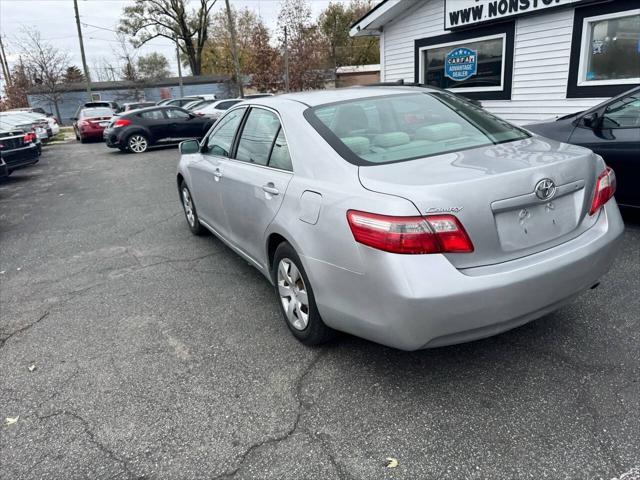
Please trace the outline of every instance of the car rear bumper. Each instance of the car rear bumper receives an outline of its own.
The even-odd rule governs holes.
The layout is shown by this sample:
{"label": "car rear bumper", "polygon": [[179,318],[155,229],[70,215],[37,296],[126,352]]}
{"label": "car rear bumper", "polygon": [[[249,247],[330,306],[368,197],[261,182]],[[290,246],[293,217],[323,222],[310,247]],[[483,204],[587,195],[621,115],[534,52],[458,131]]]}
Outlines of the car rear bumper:
{"label": "car rear bumper", "polygon": [[595,225],[577,238],[543,252],[496,265],[458,270],[442,255],[397,255],[359,246],[366,272],[359,274],[307,257],[302,258],[311,281],[320,313],[329,326],[382,344],[405,350],[413,350],[459,343],[487,337],[513,328],[550,313],[596,283],[608,271],[616,252],[616,247],[624,228],[616,203],[612,199],[602,210]]}
{"label": "car rear bumper", "polygon": [[7,170],[10,171],[37,163],[39,160],[39,147],[35,144],[31,144],[20,148],[5,151],[1,152],[2,158],[6,164]]}
{"label": "car rear bumper", "polygon": [[111,148],[119,148],[125,145],[120,141],[120,137],[115,129],[105,129],[103,133],[103,138],[107,146]]}
{"label": "car rear bumper", "polygon": [[102,139],[103,137],[104,129],[100,128],[95,128],[93,129],[81,130],[79,135],[83,138]]}

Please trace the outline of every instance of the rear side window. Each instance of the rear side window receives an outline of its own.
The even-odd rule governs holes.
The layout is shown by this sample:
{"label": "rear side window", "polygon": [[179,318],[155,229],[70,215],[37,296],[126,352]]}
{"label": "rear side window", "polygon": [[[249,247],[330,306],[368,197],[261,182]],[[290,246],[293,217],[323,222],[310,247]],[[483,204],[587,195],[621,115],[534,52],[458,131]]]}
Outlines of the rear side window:
{"label": "rear side window", "polygon": [[146,119],[157,120],[161,120],[165,119],[165,118],[161,110],[153,110],[149,111],[146,111],[139,114],[140,117]]}
{"label": "rear side window", "polygon": [[278,168],[284,170],[292,171],[292,165],[288,147],[283,129],[281,127],[276,138],[272,151],[268,165],[271,167]]}
{"label": "rear side window", "polygon": [[213,131],[207,141],[207,152],[214,155],[228,157],[236,131],[239,126],[245,112],[245,108],[240,108],[229,113],[217,122]]}
{"label": "rear side window", "polygon": [[397,162],[527,138],[528,133],[490,114],[484,110],[454,95],[443,92],[420,92],[359,99],[321,106],[304,111],[305,118],[341,156],[352,163],[363,165]]}
{"label": "rear side window", "polygon": [[175,109],[166,109],[166,114],[168,118],[177,119],[184,119],[189,118],[189,114],[181,110]]}
{"label": "rear side window", "polygon": [[280,123],[278,117],[273,113],[267,110],[252,107],[244,127],[239,142],[235,159],[266,166],[269,162],[269,158],[273,144],[280,128]]}

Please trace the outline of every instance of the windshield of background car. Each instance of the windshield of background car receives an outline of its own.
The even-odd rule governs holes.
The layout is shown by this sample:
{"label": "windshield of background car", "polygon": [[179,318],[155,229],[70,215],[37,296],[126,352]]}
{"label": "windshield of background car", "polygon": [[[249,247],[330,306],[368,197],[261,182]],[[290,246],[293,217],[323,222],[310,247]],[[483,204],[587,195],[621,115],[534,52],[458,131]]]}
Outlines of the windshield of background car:
{"label": "windshield of background car", "polygon": [[113,116],[113,110],[109,108],[104,108],[100,107],[98,108],[93,108],[83,109],[80,113],[80,117],[92,117],[109,116]]}
{"label": "windshield of background car", "polygon": [[494,116],[465,100],[445,92],[423,92],[358,99],[315,107],[306,111],[305,116],[312,125],[341,156],[352,163],[363,165],[403,161],[489,145],[513,141],[529,137],[528,133]]}

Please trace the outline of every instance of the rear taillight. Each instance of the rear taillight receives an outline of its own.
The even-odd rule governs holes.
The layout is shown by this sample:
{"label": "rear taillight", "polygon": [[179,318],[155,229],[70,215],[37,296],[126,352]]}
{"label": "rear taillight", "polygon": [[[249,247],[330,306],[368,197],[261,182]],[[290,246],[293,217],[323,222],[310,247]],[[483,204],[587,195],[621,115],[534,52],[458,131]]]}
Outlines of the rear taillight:
{"label": "rear taillight", "polygon": [[24,143],[29,143],[33,142],[36,138],[36,137],[35,133],[31,132],[27,133],[26,133],[23,138]]}
{"label": "rear taillight", "polygon": [[595,189],[593,198],[589,212],[589,215],[593,215],[614,196],[616,188],[616,181],[615,172],[610,167],[606,167],[604,171],[599,175],[596,181]]}
{"label": "rear taillight", "polygon": [[119,119],[114,122],[113,127],[114,128],[122,127],[127,126],[131,124],[131,121],[127,119]]}
{"label": "rear taillight", "polygon": [[400,217],[382,215],[352,210],[346,214],[349,225],[356,241],[370,247],[389,252],[403,254],[458,253],[467,253],[474,251],[473,245],[462,225],[454,215],[439,215]]}

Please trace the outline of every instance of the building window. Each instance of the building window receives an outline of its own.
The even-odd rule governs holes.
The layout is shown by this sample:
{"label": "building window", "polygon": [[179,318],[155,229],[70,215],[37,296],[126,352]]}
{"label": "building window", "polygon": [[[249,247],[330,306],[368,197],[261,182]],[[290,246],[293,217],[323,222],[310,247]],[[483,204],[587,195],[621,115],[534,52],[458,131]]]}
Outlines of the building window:
{"label": "building window", "polygon": [[596,98],[616,96],[640,84],[640,11],[637,0],[617,0],[610,2],[597,3],[575,8],[567,89],[567,98]]}
{"label": "building window", "polygon": [[583,22],[580,61],[578,76],[578,86],[590,86],[618,84],[634,84],[640,82],[640,10],[634,10],[584,18]]}
{"label": "building window", "polygon": [[462,41],[440,45],[436,45],[422,48],[422,83],[459,92],[473,92],[502,91],[504,87],[504,76],[505,34],[496,36]]}
{"label": "building window", "polygon": [[472,99],[483,100],[509,100],[511,96],[515,23],[511,21],[476,29],[452,32],[448,34],[414,40],[415,82],[450,90]]}

